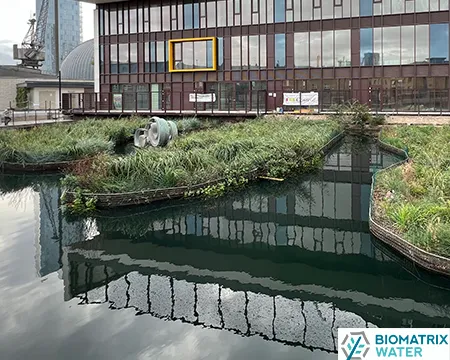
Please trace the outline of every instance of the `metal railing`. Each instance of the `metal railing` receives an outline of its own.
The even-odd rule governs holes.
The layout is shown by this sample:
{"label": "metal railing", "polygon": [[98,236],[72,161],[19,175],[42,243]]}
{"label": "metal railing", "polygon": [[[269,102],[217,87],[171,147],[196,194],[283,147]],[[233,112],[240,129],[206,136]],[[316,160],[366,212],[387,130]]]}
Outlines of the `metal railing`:
{"label": "metal railing", "polygon": [[[137,114],[142,113],[165,114],[192,114],[219,115],[223,114],[238,115],[257,115],[272,112],[278,107],[283,107],[285,111],[300,112],[300,107],[283,106],[283,93],[289,91],[281,91],[269,92],[264,90],[232,91],[226,90],[213,92],[172,91],[105,93],[95,93],[73,94],[66,102],[65,110],[71,111],[75,114]],[[319,105],[311,108],[317,113],[325,113],[334,111],[335,106],[354,99],[367,104],[373,113],[379,113],[400,114],[404,113],[419,114],[433,113],[438,114],[449,113],[449,90],[399,90],[365,89],[363,90],[325,90],[319,91]]]}

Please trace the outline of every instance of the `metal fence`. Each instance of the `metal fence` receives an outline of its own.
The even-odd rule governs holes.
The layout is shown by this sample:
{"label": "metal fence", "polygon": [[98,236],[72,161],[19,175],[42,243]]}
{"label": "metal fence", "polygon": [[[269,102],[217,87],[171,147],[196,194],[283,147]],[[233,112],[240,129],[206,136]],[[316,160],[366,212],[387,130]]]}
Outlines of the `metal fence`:
{"label": "metal fence", "polygon": [[224,114],[237,115],[242,114],[257,115],[275,111],[278,107],[283,107],[283,111],[325,113],[334,111],[335,106],[354,99],[367,104],[372,112],[383,112],[392,114],[409,113],[436,113],[440,114],[449,113],[448,90],[390,90],[376,89],[354,90],[325,90],[319,91],[319,105],[311,108],[283,106],[283,91],[269,92],[265,90],[250,90],[246,92],[238,92],[226,89],[212,93],[175,92],[166,90],[154,92],[93,93],[73,94],[63,101],[63,109],[72,111],[79,114],[102,113],[128,113],[195,114]]}
{"label": "metal fence", "polygon": [[[336,106],[356,98],[368,105],[373,113],[408,114],[414,115],[421,114],[450,115],[449,106],[449,90],[402,90],[398,89],[390,90],[379,89],[353,90],[325,90],[319,91],[319,105],[314,107],[288,106],[283,106],[283,94],[287,91],[278,91],[270,93],[265,90],[257,90],[239,91],[224,89],[219,91],[208,93],[193,93],[189,91],[174,92],[166,90],[151,92],[94,93],[72,94],[63,94],[62,109],[56,109],[57,104],[45,103],[42,109],[25,108],[19,109],[10,104],[10,125],[26,125],[67,120],[67,115],[91,116],[96,115],[147,114],[164,115],[204,115],[257,116],[261,114],[274,112],[277,108],[283,107],[283,112],[306,113],[330,113],[334,111]],[[5,126],[3,120],[1,126]]]}

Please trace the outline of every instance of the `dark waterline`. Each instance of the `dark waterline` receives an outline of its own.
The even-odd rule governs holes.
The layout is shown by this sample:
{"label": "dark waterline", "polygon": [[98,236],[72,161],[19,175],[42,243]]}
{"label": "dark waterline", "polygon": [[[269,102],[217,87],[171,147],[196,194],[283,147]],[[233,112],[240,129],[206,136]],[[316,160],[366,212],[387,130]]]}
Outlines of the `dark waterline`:
{"label": "dark waterline", "polygon": [[58,177],[0,176],[0,309],[0,359],[7,359],[271,359],[335,359],[337,328],[342,327],[448,327],[450,323],[450,286],[447,280],[420,270],[372,237],[367,226],[371,176],[376,170],[396,162],[398,158],[380,151],[375,144],[348,139],[328,156],[321,172],[280,183],[260,183],[245,190],[220,199],[171,202],[149,207],[104,213],[90,219],[66,219],[59,210]]}

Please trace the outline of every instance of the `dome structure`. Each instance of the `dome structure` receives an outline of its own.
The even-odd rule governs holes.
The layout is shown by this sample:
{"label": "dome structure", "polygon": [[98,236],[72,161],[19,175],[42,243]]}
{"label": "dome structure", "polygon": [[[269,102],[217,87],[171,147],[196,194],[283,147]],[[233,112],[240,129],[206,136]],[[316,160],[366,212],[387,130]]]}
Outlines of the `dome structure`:
{"label": "dome structure", "polygon": [[61,68],[61,80],[94,80],[94,40],[92,39],[82,43],[70,52],[62,63]]}

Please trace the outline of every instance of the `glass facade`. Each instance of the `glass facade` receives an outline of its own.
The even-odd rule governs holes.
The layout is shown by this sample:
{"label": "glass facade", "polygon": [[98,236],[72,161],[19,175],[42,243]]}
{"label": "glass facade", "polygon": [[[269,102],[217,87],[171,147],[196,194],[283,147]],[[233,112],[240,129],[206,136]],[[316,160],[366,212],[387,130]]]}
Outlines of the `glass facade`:
{"label": "glass facade", "polygon": [[125,13],[121,5],[115,6],[111,9],[106,9],[107,15],[103,16],[101,33],[105,35],[124,34],[148,31],[152,32],[222,27],[228,26],[266,24],[300,21],[335,19],[345,18],[415,13],[434,11],[445,11],[449,10],[448,0],[250,0],[246,1],[236,0],[215,0],[217,1],[184,2],[178,5],[158,5],[145,2],[138,5],[133,5],[129,13]]}
{"label": "glass facade", "polygon": [[181,41],[172,43],[173,49],[173,70],[200,69],[214,69],[213,62],[213,40],[200,40],[198,41]]}
{"label": "glass facade", "polygon": [[[62,62],[72,50],[80,44],[82,39],[81,22],[81,16],[80,3],[72,0],[59,0],[59,65],[61,66]],[[55,10],[54,1],[49,0],[49,4],[47,24],[45,38],[45,53],[46,59],[43,64],[42,68],[42,72],[50,74],[58,74],[57,64],[55,56]],[[36,0],[36,14],[38,14],[43,0]]]}
{"label": "glass facade", "polygon": [[427,64],[448,64],[449,56],[449,24],[444,24],[418,25],[376,28],[368,28],[360,29],[360,58],[362,66]]}
{"label": "glass facade", "polygon": [[[369,104],[372,109],[395,111],[440,111],[448,106],[448,77],[450,73],[449,54],[448,0],[257,0],[171,1],[160,0],[156,3],[145,1],[111,3],[99,6],[100,60],[100,83],[102,91],[109,92],[113,84],[127,85],[150,84],[148,107],[167,110],[178,109],[245,111],[256,108],[273,109],[282,105],[282,92],[319,91],[320,107],[324,109],[354,98]],[[192,103],[190,93],[215,93],[215,99],[202,104]],[[133,101],[142,108],[145,95],[137,94]]]}

